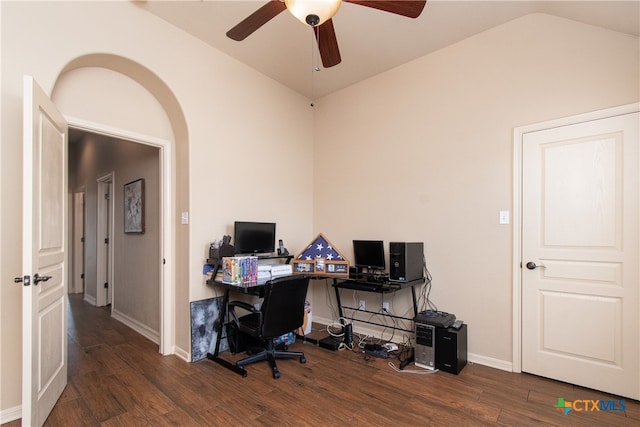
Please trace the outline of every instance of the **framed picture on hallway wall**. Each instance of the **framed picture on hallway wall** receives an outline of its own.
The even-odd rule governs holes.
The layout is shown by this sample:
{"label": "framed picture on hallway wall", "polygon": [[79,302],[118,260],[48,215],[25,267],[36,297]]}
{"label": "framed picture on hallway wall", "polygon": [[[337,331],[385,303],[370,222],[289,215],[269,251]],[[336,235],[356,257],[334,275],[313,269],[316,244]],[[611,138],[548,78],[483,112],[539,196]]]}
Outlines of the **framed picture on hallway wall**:
{"label": "framed picture on hallway wall", "polygon": [[138,179],[124,185],[124,233],[135,233],[140,234],[144,233],[145,220],[144,201],[144,179]]}

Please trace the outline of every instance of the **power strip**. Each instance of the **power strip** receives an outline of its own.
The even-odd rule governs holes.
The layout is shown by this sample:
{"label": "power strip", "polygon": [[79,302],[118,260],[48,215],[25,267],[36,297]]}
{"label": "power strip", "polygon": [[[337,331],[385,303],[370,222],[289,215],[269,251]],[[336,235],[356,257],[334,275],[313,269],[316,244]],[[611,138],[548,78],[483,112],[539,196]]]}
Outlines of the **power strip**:
{"label": "power strip", "polygon": [[385,359],[389,357],[388,351],[386,350],[368,350],[367,349],[363,350],[363,355],[370,356]]}

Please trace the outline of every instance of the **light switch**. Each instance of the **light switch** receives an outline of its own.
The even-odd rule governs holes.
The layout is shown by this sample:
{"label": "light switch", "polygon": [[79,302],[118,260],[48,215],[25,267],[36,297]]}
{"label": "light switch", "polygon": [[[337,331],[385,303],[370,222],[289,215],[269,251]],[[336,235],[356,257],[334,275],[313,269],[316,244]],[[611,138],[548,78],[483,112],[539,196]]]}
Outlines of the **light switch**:
{"label": "light switch", "polygon": [[499,223],[502,225],[511,223],[510,222],[510,213],[508,210],[504,210],[499,212]]}
{"label": "light switch", "polygon": [[181,215],[181,224],[188,224],[189,222],[189,216],[188,212],[182,212]]}

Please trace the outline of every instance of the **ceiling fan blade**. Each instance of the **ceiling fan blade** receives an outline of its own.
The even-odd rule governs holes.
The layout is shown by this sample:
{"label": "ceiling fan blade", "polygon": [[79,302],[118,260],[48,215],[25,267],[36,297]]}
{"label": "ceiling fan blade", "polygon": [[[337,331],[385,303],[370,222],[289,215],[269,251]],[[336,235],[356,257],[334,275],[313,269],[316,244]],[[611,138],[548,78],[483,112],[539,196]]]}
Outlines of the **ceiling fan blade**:
{"label": "ceiling fan blade", "polygon": [[412,18],[417,18],[422,12],[426,4],[426,0],[342,0],[346,2],[377,9],[388,12]]}
{"label": "ceiling fan blade", "polygon": [[326,68],[334,66],[341,62],[341,58],[332,19],[329,20],[317,27],[313,27],[323,65]]}
{"label": "ceiling fan blade", "polygon": [[271,0],[246,18],[226,33],[228,37],[234,40],[239,41],[243,40],[287,8],[284,2],[279,0]]}

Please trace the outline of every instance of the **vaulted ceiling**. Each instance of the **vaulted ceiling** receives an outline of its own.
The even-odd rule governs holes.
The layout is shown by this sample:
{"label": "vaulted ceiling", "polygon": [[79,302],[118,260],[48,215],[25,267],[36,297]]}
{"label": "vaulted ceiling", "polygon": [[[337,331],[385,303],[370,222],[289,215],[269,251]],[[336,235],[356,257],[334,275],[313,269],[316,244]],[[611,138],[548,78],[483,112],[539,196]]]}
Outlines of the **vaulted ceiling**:
{"label": "vaulted ceiling", "polygon": [[640,33],[640,0],[620,1],[537,1],[429,0],[419,18],[412,19],[349,3],[343,2],[333,21],[342,60],[341,64],[328,68],[322,68],[313,31],[286,11],[281,13],[241,42],[227,38],[225,33],[269,0],[252,1],[236,0],[171,1],[147,0],[136,4],[208,44],[311,99],[317,98],[410,61],[468,37],[524,15],[537,12],[550,14],[636,36]]}

